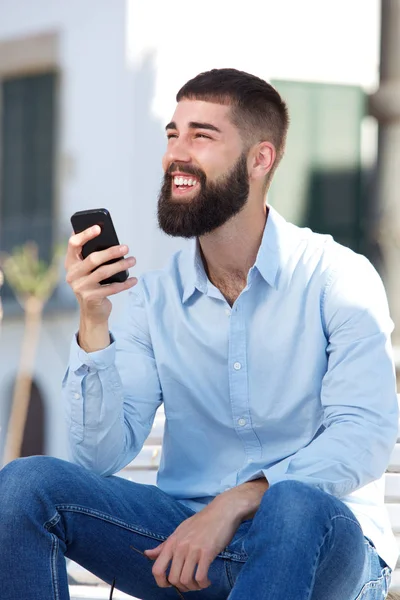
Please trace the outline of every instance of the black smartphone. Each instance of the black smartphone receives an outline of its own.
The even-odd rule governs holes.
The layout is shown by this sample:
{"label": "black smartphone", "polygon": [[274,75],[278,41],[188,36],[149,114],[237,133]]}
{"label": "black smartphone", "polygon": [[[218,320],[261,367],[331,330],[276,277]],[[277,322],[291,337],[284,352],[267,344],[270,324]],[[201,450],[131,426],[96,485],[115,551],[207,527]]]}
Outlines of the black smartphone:
{"label": "black smartphone", "polygon": [[[83,245],[82,250],[82,257],[85,258],[93,252],[101,251],[120,244],[108,209],[101,208],[99,209],[94,209],[79,211],[75,213],[71,216],[71,223],[75,233],[79,233],[95,225],[99,225],[101,229],[101,233],[97,236]],[[127,280],[129,274],[126,269],[104,280],[100,281],[101,285],[117,282],[123,282]],[[120,260],[122,257],[108,261],[102,264],[111,264]]]}

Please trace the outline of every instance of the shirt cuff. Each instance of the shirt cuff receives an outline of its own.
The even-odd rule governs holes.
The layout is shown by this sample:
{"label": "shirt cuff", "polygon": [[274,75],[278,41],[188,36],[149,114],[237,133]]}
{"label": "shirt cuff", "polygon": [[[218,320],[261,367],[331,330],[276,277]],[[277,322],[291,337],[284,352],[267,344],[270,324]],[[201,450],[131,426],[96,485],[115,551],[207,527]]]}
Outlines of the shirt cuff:
{"label": "shirt cuff", "polygon": [[110,332],[110,345],[103,349],[98,351],[88,353],[80,347],[77,341],[77,334],[74,334],[71,344],[70,350],[69,365],[70,370],[76,373],[80,368],[85,367],[97,371],[106,369],[115,363],[116,347],[115,340],[112,334]]}

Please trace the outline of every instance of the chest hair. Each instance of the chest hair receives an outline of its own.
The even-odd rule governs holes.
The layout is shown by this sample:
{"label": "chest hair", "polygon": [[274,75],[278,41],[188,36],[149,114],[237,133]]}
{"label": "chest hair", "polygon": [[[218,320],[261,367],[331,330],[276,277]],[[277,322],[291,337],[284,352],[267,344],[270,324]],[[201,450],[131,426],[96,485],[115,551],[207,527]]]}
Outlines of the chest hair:
{"label": "chest hair", "polygon": [[212,281],[213,284],[218,288],[231,307],[246,286],[246,280],[233,278],[231,279],[226,279],[223,281]]}

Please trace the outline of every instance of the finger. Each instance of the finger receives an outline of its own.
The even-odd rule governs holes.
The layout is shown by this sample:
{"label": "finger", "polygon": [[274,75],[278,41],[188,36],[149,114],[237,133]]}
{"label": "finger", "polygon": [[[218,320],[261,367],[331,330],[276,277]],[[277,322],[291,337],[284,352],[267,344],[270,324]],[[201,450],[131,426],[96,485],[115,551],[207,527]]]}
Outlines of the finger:
{"label": "finger", "polygon": [[129,257],[108,265],[103,265],[94,270],[93,272],[86,276],[85,286],[94,287],[100,282],[109,278],[116,274],[129,269],[133,267],[136,263],[136,259],[133,257]]}
{"label": "finger", "polygon": [[181,583],[181,575],[182,569],[184,565],[186,557],[186,553],[184,549],[175,548],[169,573],[167,578],[170,583],[175,586],[181,591],[191,591],[187,588]]}
{"label": "finger", "polygon": [[107,284],[100,286],[94,290],[87,290],[85,294],[85,292],[79,294],[79,296],[83,298],[87,297],[87,294],[90,294],[90,298],[93,300],[100,298],[108,297],[130,289],[138,283],[138,279],[136,277],[132,277],[123,282],[116,282],[111,284]]}
{"label": "finger", "polygon": [[200,557],[195,577],[195,579],[200,588],[203,589],[208,587],[211,585],[211,581],[209,580],[208,575],[209,569],[213,559],[207,554],[203,552]]}
{"label": "finger", "polygon": [[87,262],[92,269],[97,267],[114,259],[121,259],[129,250],[128,245],[115,245],[100,251],[93,252],[86,257],[83,262]]}
{"label": "finger", "polygon": [[74,263],[69,266],[66,279],[68,283],[85,276],[88,275],[101,265],[110,260],[115,259],[121,259],[129,250],[125,244],[120,246],[115,246],[99,252],[94,252],[90,254],[84,259],[79,256]]}
{"label": "finger", "polygon": [[71,235],[69,240],[68,245],[65,264],[66,269],[70,268],[70,266],[79,260],[80,255],[82,250],[82,246],[88,241],[96,237],[100,234],[101,228],[97,225],[93,226],[79,233]]}
{"label": "finger", "polygon": [[147,556],[152,560],[156,560],[160,554],[164,545],[164,543],[163,543],[158,546],[152,549],[145,550],[144,553]]}
{"label": "finger", "polygon": [[[108,265],[103,265],[93,270],[91,267],[89,272],[87,272],[87,266],[82,274],[81,272],[83,267],[76,266],[72,268],[66,276],[66,280],[71,286],[74,292],[86,290],[86,289],[93,290],[98,289],[100,282],[109,278],[120,272],[129,270],[131,268],[136,264],[136,259],[133,257],[129,257]],[[83,260],[82,266],[85,262]]]}
{"label": "finger", "polygon": [[156,582],[158,586],[164,588],[172,586],[167,580],[166,571],[170,562],[172,558],[172,545],[165,545],[162,550],[160,554],[154,564],[152,568],[152,572]]}
{"label": "finger", "polygon": [[[195,552],[187,556],[180,575],[180,585],[184,586],[187,590],[192,591],[197,591],[202,589],[194,577],[195,573],[196,566],[198,562],[199,556],[199,552]],[[170,576],[169,578],[170,582],[171,580]]]}

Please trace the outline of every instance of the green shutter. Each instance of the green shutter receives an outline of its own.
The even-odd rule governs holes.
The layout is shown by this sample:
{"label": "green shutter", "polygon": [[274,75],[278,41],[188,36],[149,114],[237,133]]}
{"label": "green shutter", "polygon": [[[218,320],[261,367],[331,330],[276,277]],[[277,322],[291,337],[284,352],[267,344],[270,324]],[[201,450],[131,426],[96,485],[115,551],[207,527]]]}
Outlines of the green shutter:
{"label": "green shutter", "polygon": [[299,225],[311,227],[314,231],[332,234],[337,241],[359,251],[363,241],[361,206],[361,125],[365,112],[365,95],[360,87],[283,81],[273,81],[274,85],[288,104],[290,117],[290,124],[285,155],[274,177],[269,194],[269,202],[289,220]]}
{"label": "green shutter", "polygon": [[[1,83],[1,106],[2,110],[1,133],[0,212],[0,250],[9,251],[29,240],[37,241],[41,258],[50,260],[53,244],[55,137],[55,107],[56,73],[46,73],[36,75],[4,79]],[[1,295],[8,298],[11,294],[6,284]]]}
{"label": "green shutter", "polygon": [[43,257],[49,258],[52,244],[52,224],[54,213],[54,140],[55,94],[56,77],[54,73],[47,73],[38,75],[6,79],[2,83],[1,172],[0,218],[1,246],[2,250],[10,250],[15,246],[32,239],[38,242]]}

